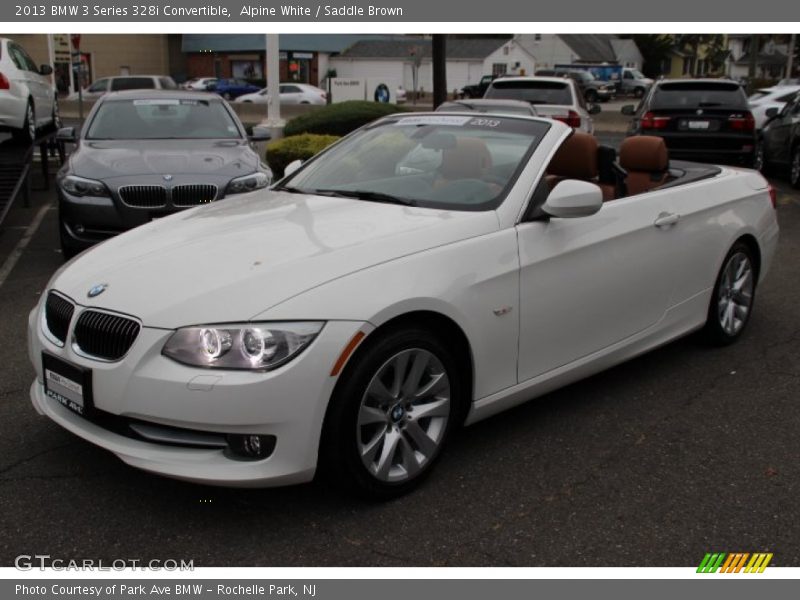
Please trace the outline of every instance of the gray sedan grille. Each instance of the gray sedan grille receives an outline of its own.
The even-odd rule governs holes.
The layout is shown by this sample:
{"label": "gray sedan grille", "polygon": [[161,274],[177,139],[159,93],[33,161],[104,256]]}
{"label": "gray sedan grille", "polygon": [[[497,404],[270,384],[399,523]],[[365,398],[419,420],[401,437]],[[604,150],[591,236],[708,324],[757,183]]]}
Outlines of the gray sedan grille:
{"label": "gray sedan grille", "polygon": [[167,192],[163,186],[155,185],[132,185],[119,188],[118,193],[123,203],[129,206],[139,208],[158,208],[166,206]]}
{"label": "gray sedan grille", "polygon": [[208,184],[192,184],[188,185],[179,185],[172,188],[171,194],[173,205],[182,207],[195,206],[211,202],[216,199],[217,191],[217,186]]}

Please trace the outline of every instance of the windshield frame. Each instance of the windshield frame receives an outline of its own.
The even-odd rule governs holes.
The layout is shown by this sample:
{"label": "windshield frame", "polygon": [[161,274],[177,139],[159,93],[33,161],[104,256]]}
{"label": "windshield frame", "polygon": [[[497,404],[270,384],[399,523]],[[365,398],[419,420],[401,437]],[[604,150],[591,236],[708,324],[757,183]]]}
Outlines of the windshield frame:
{"label": "windshield frame", "polygon": [[[437,117],[445,115],[469,117],[473,119],[483,119],[492,118],[513,120],[525,123],[534,123],[542,130],[535,135],[502,189],[495,197],[486,202],[478,204],[460,204],[413,198],[401,198],[401,200],[412,200],[414,208],[446,210],[457,212],[483,212],[495,210],[503,204],[524,170],[552,127],[552,122],[544,118],[531,116],[483,113],[471,111],[457,112],[399,113],[387,116],[367,124],[348,134],[303,163],[298,169],[275,182],[269,189],[276,191],[285,191],[314,195],[314,191],[290,185],[293,180],[313,164],[320,160],[324,160],[327,155],[362,133],[381,127],[390,127],[400,119],[410,117]],[[367,201],[354,198],[355,201]]]}
{"label": "windshield frame", "polygon": [[[102,97],[94,106],[81,131],[81,139],[89,142],[140,141],[162,141],[166,140],[179,141],[200,141],[207,140],[232,141],[240,141],[247,140],[247,133],[235,112],[225,103],[215,97],[162,97],[155,95],[144,98],[124,98],[109,96]],[[171,100],[206,101],[210,104],[214,103],[220,105],[231,120],[237,131],[237,135],[228,137],[170,137],[112,138],[90,137],[89,134],[99,113],[106,104],[113,102],[133,102],[137,100]]]}

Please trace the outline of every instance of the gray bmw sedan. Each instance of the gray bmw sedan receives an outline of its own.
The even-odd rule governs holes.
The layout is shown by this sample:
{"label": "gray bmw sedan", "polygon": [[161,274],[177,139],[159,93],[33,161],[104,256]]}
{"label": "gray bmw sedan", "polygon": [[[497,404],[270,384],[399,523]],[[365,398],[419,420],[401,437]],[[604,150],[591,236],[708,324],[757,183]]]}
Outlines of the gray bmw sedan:
{"label": "gray bmw sedan", "polygon": [[267,131],[257,127],[249,138],[241,122],[229,105],[216,94],[193,92],[141,90],[108,94],[99,99],[87,117],[82,131],[78,132],[73,128],[62,128],[58,134],[59,140],[76,143],[77,147],[57,175],[61,243],[64,256],[68,258],[88,247],[124,231],[177,211],[219,200],[227,196],[263,188],[269,185],[273,175],[250,144],[270,138]]}

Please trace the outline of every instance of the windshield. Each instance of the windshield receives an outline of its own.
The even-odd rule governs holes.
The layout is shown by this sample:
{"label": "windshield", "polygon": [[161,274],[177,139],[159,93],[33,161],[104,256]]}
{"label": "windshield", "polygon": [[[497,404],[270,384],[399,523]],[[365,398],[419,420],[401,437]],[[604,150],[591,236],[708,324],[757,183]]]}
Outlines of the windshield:
{"label": "windshield", "polygon": [[517,81],[495,81],[485,94],[485,98],[508,99],[521,100],[536,104],[561,105],[572,105],[572,99],[569,86],[566,82],[546,81],[519,80]]}
{"label": "windshield", "polygon": [[501,203],[520,171],[551,125],[545,122],[502,117],[431,115],[391,117],[351,135],[281,183],[277,188],[297,192],[352,197],[364,200],[457,210],[487,210],[495,208]]}
{"label": "windshield", "polygon": [[628,72],[636,79],[646,79],[646,78],[639,70],[635,69],[630,69]]}
{"label": "windshield", "polygon": [[652,108],[657,109],[673,108],[677,109],[684,108],[713,107],[747,109],[747,100],[741,86],[735,83],[695,82],[681,82],[679,83],[665,83],[658,87],[652,99]]}
{"label": "windshield", "polygon": [[115,100],[102,103],[88,128],[86,139],[101,140],[131,139],[241,139],[241,133],[235,121],[220,101],[200,99],[178,99],[164,98],[159,99]]}

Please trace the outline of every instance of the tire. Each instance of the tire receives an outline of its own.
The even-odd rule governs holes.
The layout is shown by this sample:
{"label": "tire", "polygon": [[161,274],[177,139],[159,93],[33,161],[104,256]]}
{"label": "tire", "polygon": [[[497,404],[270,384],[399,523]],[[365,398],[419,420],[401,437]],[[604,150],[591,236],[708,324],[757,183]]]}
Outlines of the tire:
{"label": "tire", "polygon": [[641,98],[643,97],[645,92],[644,88],[638,87],[634,89],[634,97],[637,98]]}
{"label": "tire", "polygon": [[[466,392],[463,381],[458,376],[458,360],[445,343],[425,329],[411,327],[391,330],[367,341],[352,359],[337,385],[326,415],[319,455],[319,471],[322,479],[345,491],[372,500],[386,500],[404,495],[418,486],[429,475],[460,416]],[[427,388],[427,393],[413,400],[412,388],[418,392]],[[398,381],[395,372],[405,373]]]}
{"label": "tire", "polygon": [[59,109],[58,96],[56,95],[53,101],[53,107],[51,117],[51,127],[53,131],[57,131],[61,126],[60,110]]}
{"label": "tire", "polygon": [[751,164],[751,168],[765,173],[767,170],[764,151],[764,144],[763,139],[759,138],[756,144],[756,146]]}
{"label": "tire", "polygon": [[723,262],[714,287],[703,332],[707,342],[719,346],[729,345],[737,340],[745,329],[753,310],[758,273],[753,250],[745,243],[738,241],[727,254]]}
{"label": "tire", "polygon": [[232,95],[231,94],[226,92],[226,93],[223,94],[223,98],[228,101],[229,101],[232,99]]}
{"label": "tire", "polygon": [[598,95],[596,91],[591,89],[586,91],[585,96],[585,100],[590,103],[596,103],[598,100]]}
{"label": "tire", "polygon": [[789,181],[793,188],[800,188],[800,144],[797,144],[792,151],[789,173]]}
{"label": "tire", "polygon": [[13,135],[16,141],[29,145],[35,141],[36,137],[35,114],[34,106],[32,100],[29,100],[26,108],[26,114],[22,129],[15,131]]}

